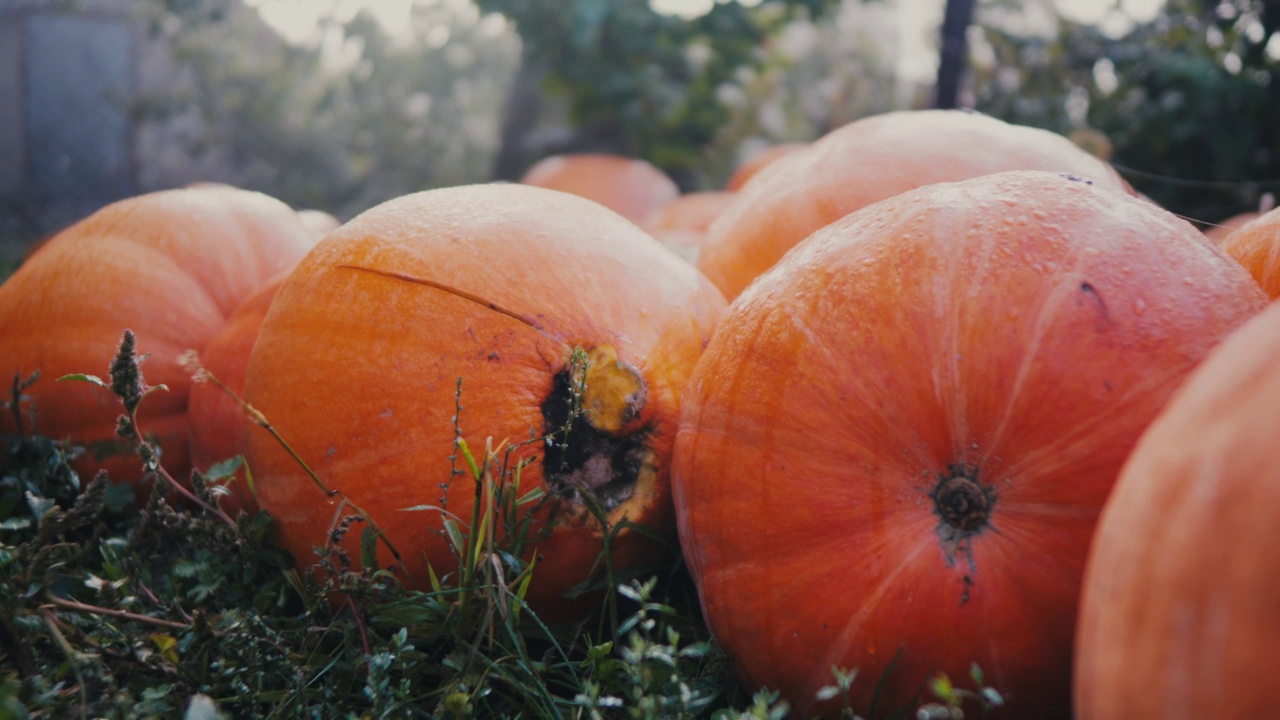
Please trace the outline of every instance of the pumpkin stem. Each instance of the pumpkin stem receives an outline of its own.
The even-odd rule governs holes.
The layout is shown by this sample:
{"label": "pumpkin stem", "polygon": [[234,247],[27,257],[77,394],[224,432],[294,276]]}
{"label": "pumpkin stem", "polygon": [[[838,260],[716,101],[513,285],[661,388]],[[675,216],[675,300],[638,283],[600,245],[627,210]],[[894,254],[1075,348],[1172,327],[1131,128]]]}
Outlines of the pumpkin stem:
{"label": "pumpkin stem", "polygon": [[940,517],[939,532],[945,540],[954,542],[979,532],[989,525],[991,512],[996,500],[996,493],[993,487],[982,485],[978,480],[978,468],[952,464],[947,473],[939,474],[939,481],[930,495],[935,504],[935,513]]}

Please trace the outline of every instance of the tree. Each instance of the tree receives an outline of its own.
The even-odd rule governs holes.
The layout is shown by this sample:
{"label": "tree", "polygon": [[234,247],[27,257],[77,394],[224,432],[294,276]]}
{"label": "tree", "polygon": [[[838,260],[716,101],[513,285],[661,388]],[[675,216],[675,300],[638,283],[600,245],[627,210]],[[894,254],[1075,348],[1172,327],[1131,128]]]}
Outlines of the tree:
{"label": "tree", "polygon": [[[550,0],[533,4],[522,0],[476,0],[484,11],[499,12],[513,20],[523,42],[522,70],[513,93],[502,145],[494,175],[512,180],[541,155],[577,150],[608,151],[645,158],[673,174],[686,187],[692,184],[700,152],[729,121],[730,111],[717,95],[723,85],[732,82],[740,71],[761,66],[762,51],[772,34],[794,17],[821,15],[835,0],[765,0],[750,8],[736,2],[717,2],[702,16],[690,20],[654,11],[647,0]],[[539,113],[539,94],[527,92],[531,83],[544,90],[561,91],[568,97],[569,119],[577,129],[570,137],[532,137],[530,118]]]}
{"label": "tree", "polygon": [[1169,0],[1165,10],[1152,20],[1129,28],[1087,25],[1058,20],[1056,30],[1047,35],[1017,31],[1000,17],[1001,4],[990,2],[980,23],[990,57],[975,67],[976,108],[1014,122],[1039,126],[1066,133],[1093,128],[1105,134],[1113,148],[1112,159],[1133,186],[1170,210],[1196,220],[1215,221],[1257,206],[1261,194],[1280,185],[1280,84],[1273,81],[1280,57],[1266,49],[1280,29],[1280,3],[1257,0]]}
{"label": "tree", "polygon": [[[154,169],[149,185],[163,187],[199,179],[218,180],[265,191],[297,206],[319,207],[344,218],[398,195],[439,186],[485,181],[496,149],[503,94],[516,65],[518,43],[511,29],[498,18],[484,18],[471,3],[440,0],[416,3],[405,36],[393,39],[370,15],[360,13],[349,19],[326,18],[323,42],[293,46],[272,35],[238,0],[149,0],[145,6],[157,43],[165,47],[181,70],[183,82],[137,100],[135,114],[157,155],[166,147],[177,146],[181,151],[163,168]],[[212,176],[192,177],[201,168]]]}

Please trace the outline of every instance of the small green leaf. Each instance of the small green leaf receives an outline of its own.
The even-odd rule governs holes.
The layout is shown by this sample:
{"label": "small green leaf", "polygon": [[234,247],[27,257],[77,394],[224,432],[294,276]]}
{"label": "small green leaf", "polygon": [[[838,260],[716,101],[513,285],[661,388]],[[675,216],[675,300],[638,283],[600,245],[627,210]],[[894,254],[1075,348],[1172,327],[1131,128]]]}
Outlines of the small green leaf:
{"label": "small green leaf", "polygon": [[215,464],[211,466],[205,474],[206,481],[211,482],[217,482],[233,477],[237,471],[244,465],[244,459],[242,455],[236,456]]}
{"label": "small green leaf", "polygon": [[464,537],[457,524],[452,518],[446,518],[443,523],[443,526],[456,554],[460,557],[465,554],[466,543]]}
{"label": "small green leaf", "polygon": [[56,504],[54,500],[38,496],[27,490],[25,497],[34,517],[38,520],[54,508]]}
{"label": "small green leaf", "polygon": [[172,571],[175,576],[183,578],[194,578],[198,576],[209,569],[206,563],[198,561],[183,560],[174,564]]}
{"label": "small green leaf", "polygon": [[378,570],[377,548],[378,538],[378,531],[371,525],[366,525],[362,532],[361,541],[361,565],[364,570]]}
{"label": "small green leaf", "polygon": [[474,457],[465,441],[461,436],[455,439],[455,443],[467,463],[470,472],[473,479],[479,480],[482,476],[481,472],[476,462]]}
{"label": "small green leaf", "polygon": [[71,382],[85,382],[105,388],[110,390],[110,385],[98,377],[93,375],[81,373],[73,373],[57,378],[58,382],[66,381]]}
{"label": "small green leaf", "polygon": [[14,516],[6,519],[0,523],[0,530],[20,530],[29,527],[32,523],[31,519],[27,517]]}
{"label": "small green leaf", "polygon": [[935,696],[944,700],[950,700],[954,693],[954,688],[948,676],[944,673],[939,673],[931,682],[931,688]]}
{"label": "small green leaf", "polygon": [[840,692],[840,687],[828,685],[821,688],[815,693],[815,698],[819,701],[826,701],[835,698]]}

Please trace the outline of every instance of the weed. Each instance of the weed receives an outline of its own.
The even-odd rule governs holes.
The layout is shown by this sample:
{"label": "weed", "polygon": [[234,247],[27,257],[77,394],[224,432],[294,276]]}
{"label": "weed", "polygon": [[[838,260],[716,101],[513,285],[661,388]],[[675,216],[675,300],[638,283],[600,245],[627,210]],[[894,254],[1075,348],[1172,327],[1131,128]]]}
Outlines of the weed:
{"label": "weed", "polygon": [[[787,704],[765,689],[748,698],[731,675],[728,659],[709,638],[689,575],[679,561],[650,577],[623,577],[608,564],[610,543],[627,525],[608,525],[605,508],[586,491],[581,496],[604,529],[599,579],[578,591],[605,590],[598,625],[548,626],[525,604],[524,593],[537,567],[524,550],[537,538],[527,511],[551,495],[522,483],[521,446],[564,442],[578,404],[563,428],[516,444],[489,441],[474,450],[462,433],[462,382],[455,393],[455,448],[450,482],[473,482],[476,502],[468,518],[458,518],[442,504],[408,509],[443,513],[443,530],[458,562],[458,571],[432,575],[429,589],[407,589],[391,569],[378,566],[378,544],[396,550],[362,511],[311,473],[315,485],[341,502],[312,566],[300,570],[272,541],[272,520],[265,512],[229,517],[217,504],[238,460],[180,483],[164,469],[159,453],[137,422],[137,408],[155,388],[146,384],[132,334],[126,332],[107,382],[85,375],[68,378],[112,388],[123,405],[118,428],[154,482],[146,500],[135,503],[132,489],[101,473],[83,486],[71,464],[79,448],[37,434],[26,393],[39,378],[14,378],[7,406],[20,430],[3,441],[0,494],[0,718],[501,718],[693,718],[776,720],[788,714]],[[969,693],[935,682],[941,701],[928,717],[952,717]],[[360,569],[337,543],[352,532],[359,533]],[[584,358],[575,355],[573,397],[581,398]],[[981,697],[996,706],[1000,698],[974,675]],[[274,432],[268,421],[246,405],[250,418]],[[847,695],[852,672],[833,691]]]}

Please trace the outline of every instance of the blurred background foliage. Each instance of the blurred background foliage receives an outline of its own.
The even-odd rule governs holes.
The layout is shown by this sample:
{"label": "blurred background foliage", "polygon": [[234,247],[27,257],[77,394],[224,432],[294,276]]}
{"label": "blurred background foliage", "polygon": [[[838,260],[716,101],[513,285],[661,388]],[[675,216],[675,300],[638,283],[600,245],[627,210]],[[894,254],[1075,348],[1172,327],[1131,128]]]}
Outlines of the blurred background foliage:
{"label": "blurred background foliage", "polygon": [[1042,127],[1079,138],[1085,145],[1098,131],[1110,144],[1110,159],[1133,186],[1170,210],[1196,220],[1215,221],[1258,207],[1262,194],[1280,189],[1280,86],[1273,75],[1280,64],[1280,3],[1260,0],[1169,0],[1148,20],[1138,23],[1118,10],[1096,24],[1083,24],[1041,9],[1048,21],[1035,26],[1026,22],[1033,2],[984,2],[971,33],[973,105],[980,110],[1020,124]]}
{"label": "blurred background foliage", "polygon": [[[136,77],[111,98],[128,126],[126,179],[111,186],[118,197],[198,181],[222,181],[268,192],[296,206],[321,208],[345,219],[387,198],[431,187],[518,177],[535,160],[557,152],[604,151],[644,157],[668,171],[685,190],[718,188],[737,162],[771,143],[809,140],[863,115],[929,106],[944,0],[381,0],[404,10],[392,20],[371,3],[348,0],[23,0],[0,7],[0,35],[46,16],[121,17],[136,31]],[[977,0],[961,104],[1014,122],[1058,130],[1111,159],[1134,186],[1177,214],[1209,222],[1255,207],[1280,176],[1280,89],[1271,81],[1280,53],[1280,3],[1246,0]],[[57,187],[41,179],[37,152],[4,155],[4,114],[0,112],[0,166],[12,157],[18,172],[0,173],[0,234],[9,252],[84,215],[82,205],[58,206]],[[278,19],[310,13],[312,23],[285,34]],[[73,152],[58,170],[73,183],[79,176]],[[1083,4],[1101,7],[1087,19],[1078,12]],[[34,93],[28,67],[24,96]],[[56,122],[76,123],[72,109]]]}

